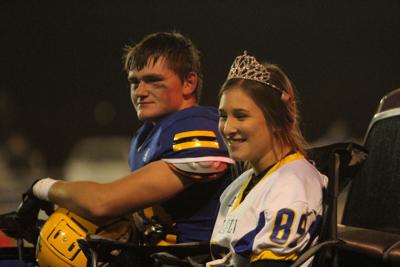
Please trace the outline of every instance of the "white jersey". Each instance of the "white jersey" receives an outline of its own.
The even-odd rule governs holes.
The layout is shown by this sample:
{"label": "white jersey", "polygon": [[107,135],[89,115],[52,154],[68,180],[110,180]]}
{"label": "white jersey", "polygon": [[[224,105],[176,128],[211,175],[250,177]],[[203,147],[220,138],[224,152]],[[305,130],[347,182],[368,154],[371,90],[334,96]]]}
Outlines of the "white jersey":
{"label": "white jersey", "polygon": [[[248,170],[233,181],[220,197],[220,208],[211,239],[211,249],[214,259],[219,259],[207,264],[207,266],[249,266],[251,262],[262,260],[295,260],[299,255],[317,236],[322,212],[322,206],[323,188],[326,187],[328,178],[318,172],[316,168],[299,153],[295,153],[287,156],[270,169],[242,200],[243,193],[253,174],[253,169]],[[223,249],[231,255],[223,255]]]}

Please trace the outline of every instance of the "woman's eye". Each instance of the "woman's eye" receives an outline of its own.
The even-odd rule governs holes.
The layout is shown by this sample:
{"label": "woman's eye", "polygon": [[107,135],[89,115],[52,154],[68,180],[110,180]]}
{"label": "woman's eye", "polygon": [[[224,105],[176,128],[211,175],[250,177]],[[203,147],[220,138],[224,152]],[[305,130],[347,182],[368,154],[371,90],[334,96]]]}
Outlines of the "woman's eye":
{"label": "woman's eye", "polygon": [[221,114],[220,112],[219,117],[220,121],[222,119],[226,119],[227,115],[225,114]]}
{"label": "woman's eye", "polygon": [[238,114],[234,116],[236,117],[234,118],[237,118],[239,120],[243,120],[247,118],[247,115],[245,114]]}

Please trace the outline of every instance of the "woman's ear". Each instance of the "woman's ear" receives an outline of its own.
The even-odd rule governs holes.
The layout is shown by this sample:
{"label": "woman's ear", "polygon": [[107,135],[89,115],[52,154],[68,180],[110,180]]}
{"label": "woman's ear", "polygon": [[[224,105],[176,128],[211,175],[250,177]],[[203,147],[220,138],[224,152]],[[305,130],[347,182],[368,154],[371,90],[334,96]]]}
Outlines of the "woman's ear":
{"label": "woman's ear", "polygon": [[190,72],[186,77],[183,83],[183,95],[186,96],[194,95],[197,85],[198,81],[198,77],[197,73],[193,72]]}

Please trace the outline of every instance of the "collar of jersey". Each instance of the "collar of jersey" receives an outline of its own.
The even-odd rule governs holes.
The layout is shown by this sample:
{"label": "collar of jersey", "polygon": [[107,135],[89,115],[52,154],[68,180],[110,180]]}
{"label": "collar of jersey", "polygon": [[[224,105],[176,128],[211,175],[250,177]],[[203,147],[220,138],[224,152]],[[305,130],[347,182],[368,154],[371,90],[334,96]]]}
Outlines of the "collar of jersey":
{"label": "collar of jersey", "polygon": [[[258,185],[261,181],[265,179],[271,174],[279,168],[286,164],[295,160],[301,159],[305,158],[304,157],[301,153],[297,152],[296,153],[290,154],[285,157],[276,163],[257,183],[250,191],[249,193]],[[250,182],[252,176],[250,175],[247,180],[243,185],[238,196],[238,197],[233,205],[233,209],[236,209],[242,201],[244,191]]]}

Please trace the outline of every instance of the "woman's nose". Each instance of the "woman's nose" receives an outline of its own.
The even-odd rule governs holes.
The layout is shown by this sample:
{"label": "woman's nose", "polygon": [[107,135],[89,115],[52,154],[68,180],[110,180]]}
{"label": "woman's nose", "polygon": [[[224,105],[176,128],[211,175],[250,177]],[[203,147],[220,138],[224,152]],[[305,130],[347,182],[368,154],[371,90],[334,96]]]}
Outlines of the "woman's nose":
{"label": "woman's nose", "polygon": [[232,134],[237,132],[237,128],[235,123],[232,119],[228,118],[220,125],[220,130],[225,136],[232,135]]}

